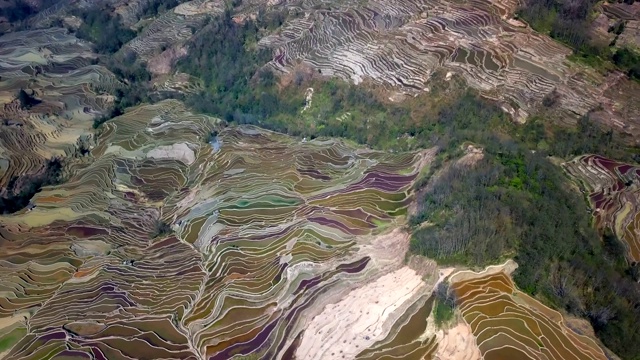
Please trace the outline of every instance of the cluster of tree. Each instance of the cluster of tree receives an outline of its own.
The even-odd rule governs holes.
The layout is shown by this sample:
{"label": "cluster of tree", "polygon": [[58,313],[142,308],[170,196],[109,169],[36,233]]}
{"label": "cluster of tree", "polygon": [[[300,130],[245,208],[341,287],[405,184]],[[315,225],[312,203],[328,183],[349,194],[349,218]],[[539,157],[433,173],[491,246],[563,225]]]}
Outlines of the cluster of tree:
{"label": "cluster of tree", "polygon": [[33,175],[25,175],[21,177],[12,177],[8,183],[6,188],[2,190],[0,198],[0,214],[10,214],[21,210],[28,206],[31,199],[35,194],[41,191],[42,187],[59,184],[62,180],[62,171],[63,167],[62,160],[58,158],[52,158],[46,162],[44,170],[37,174]]}
{"label": "cluster of tree", "polygon": [[450,287],[448,281],[440,282],[433,293],[435,300],[435,305],[433,310],[435,323],[439,327],[449,322],[453,317],[456,304],[456,299],[454,291]]}
{"label": "cluster of tree", "polygon": [[32,107],[41,103],[42,101],[36,98],[33,90],[28,90],[20,89],[17,96],[17,100],[18,100],[22,109],[30,110]]}
{"label": "cluster of tree", "polygon": [[[520,268],[513,274],[517,285],[525,291],[545,299],[552,305],[590,320],[600,339],[611,349],[624,358],[635,359],[640,353],[640,287],[635,276],[638,264],[626,264],[620,241],[610,234],[603,242],[591,223],[591,211],[579,192],[574,190],[560,169],[549,161],[547,151],[532,151],[522,139],[496,132],[500,110],[468,94],[447,110],[442,111],[437,131],[441,133],[445,152],[459,157],[464,140],[483,146],[484,156],[473,165],[444,161],[427,186],[420,191],[419,212],[409,221],[414,230],[411,245],[411,251],[447,262],[464,263],[475,266],[496,262],[505,256],[514,257]],[[565,154],[590,150],[600,151],[614,140],[603,141],[613,136],[593,126],[587,119],[582,119],[575,135],[559,141],[571,143],[556,145]]]}
{"label": "cluster of tree", "polygon": [[42,0],[34,2],[35,1],[21,0],[6,0],[4,6],[0,7],[0,18],[6,18],[10,24],[10,28],[16,30],[21,29],[25,29],[27,24],[27,19],[41,11],[50,7],[61,0]]}
{"label": "cluster of tree", "polygon": [[149,82],[151,79],[151,75],[146,68],[145,64],[137,60],[135,52],[124,52],[107,58],[103,61],[103,65],[116,75],[121,82],[111,90],[112,94],[115,98],[115,102],[107,114],[94,119],[93,128],[97,129],[105,122],[115,117],[123,114],[125,109],[150,100],[149,95]]}
{"label": "cluster of tree", "polygon": [[37,8],[28,2],[24,0],[18,0],[9,6],[5,7],[0,7],[0,17],[6,17],[10,23],[21,21],[38,12]]}
{"label": "cluster of tree", "polygon": [[154,0],[147,3],[145,7],[142,16],[147,17],[155,16],[163,13],[179,5],[183,1],[179,0]]}
{"label": "cluster of tree", "polygon": [[[397,138],[406,134],[412,136],[426,129],[413,121],[407,108],[399,105],[381,103],[374,94],[364,88],[338,80],[318,80],[316,75],[300,72],[295,74],[292,82],[284,89],[279,86],[273,71],[263,66],[273,58],[271,52],[255,46],[260,33],[283,23],[287,16],[277,12],[260,12],[255,20],[247,19],[242,24],[231,20],[231,12],[227,11],[224,15],[211,21],[190,43],[189,55],[178,63],[179,70],[201,78],[204,84],[204,90],[187,98],[186,103],[198,111],[219,116],[231,123],[250,124],[293,135],[313,138],[319,136],[344,137],[377,147],[387,147],[408,148],[404,146],[397,146]],[[325,101],[321,105],[308,110],[302,117],[301,112],[305,104],[305,92],[308,87],[314,88],[313,103]],[[347,118],[340,118],[349,112]]]}
{"label": "cluster of tree", "polygon": [[269,25],[260,16],[255,20],[249,19],[243,23],[237,23],[232,19],[230,11],[226,11],[222,16],[211,21],[190,43],[190,55],[178,63],[178,68],[182,71],[198,77],[204,82],[205,90],[187,99],[187,103],[200,111],[218,115],[230,122],[254,124],[259,124],[265,119],[280,113],[293,114],[300,109],[300,103],[295,103],[278,96],[274,76],[269,70],[257,71],[271,59],[271,51],[255,48],[259,32]]}
{"label": "cluster of tree", "polygon": [[95,49],[98,53],[107,54],[112,54],[119,50],[124,44],[136,37],[136,32],[122,25],[120,17],[113,8],[107,7],[102,8],[96,7],[92,7],[87,9],[75,9],[72,13],[80,18],[83,23],[78,29],[75,35],[80,38],[91,42],[95,45]]}
{"label": "cluster of tree", "polygon": [[[627,48],[615,48],[618,36],[625,30],[625,21],[620,21],[610,28],[609,32],[617,34],[614,40],[607,46],[592,37],[592,32],[584,29],[590,29],[594,7],[599,2],[595,0],[576,0],[572,1],[552,0],[525,0],[519,9],[518,15],[525,20],[537,31],[548,34],[552,37],[569,45],[581,59],[593,65],[597,65],[603,61],[609,61],[635,79],[640,79],[640,55]],[[625,0],[624,2],[631,4],[635,0]]]}
{"label": "cluster of tree", "polygon": [[598,2],[595,0],[579,0],[573,1],[549,0],[525,0],[517,14],[524,19],[535,29],[541,32],[548,33],[552,36],[566,42],[575,49],[580,49],[585,46],[590,46],[591,40],[585,30],[589,25],[589,16],[591,15],[594,5]]}
{"label": "cluster of tree", "polygon": [[380,148],[388,148],[407,149],[406,143],[401,145],[400,137],[412,137],[411,133],[416,131],[409,109],[395,104],[384,104],[378,100],[375,94],[361,87],[340,81],[328,81],[313,87],[318,90],[314,93],[315,101],[320,102],[324,99],[330,99],[326,105],[322,104],[312,110],[317,125],[310,136],[324,136],[349,138],[361,143]]}
{"label": "cluster of tree", "polygon": [[161,219],[156,219],[154,222],[154,226],[151,234],[151,238],[156,238],[164,236],[172,233],[173,231],[170,224],[169,224]]}
{"label": "cluster of tree", "polygon": [[614,48],[615,47],[620,35],[624,32],[626,25],[626,20],[620,20],[609,27],[608,32],[615,34],[615,39],[608,45],[616,50],[610,51],[611,61],[620,69],[626,71],[628,76],[633,79],[640,80],[640,53],[637,52],[637,49],[633,50],[628,47]]}
{"label": "cluster of tree", "polygon": [[636,160],[633,153],[624,144],[624,139],[610,128],[604,128],[591,118],[591,114],[587,114],[579,119],[575,128],[560,127],[545,123],[542,119],[534,117],[523,126],[515,129],[519,139],[530,148],[546,154],[567,159],[575,156],[589,153],[602,155],[611,158],[627,162]]}
{"label": "cluster of tree", "polygon": [[640,54],[637,52],[625,47],[616,50],[612,56],[612,60],[615,65],[622,69],[626,70],[628,76],[634,79],[640,80]]}
{"label": "cluster of tree", "polygon": [[[272,130],[296,136],[311,138],[322,137],[342,137],[377,148],[405,150],[426,145],[429,141],[428,137],[414,136],[425,131],[434,124],[414,122],[409,109],[400,105],[384,104],[369,90],[340,80],[314,79],[290,84],[282,90],[273,82],[274,75],[269,69],[261,69],[250,83],[245,95],[230,98],[230,102],[215,102],[226,94],[215,94],[208,90],[187,99],[187,103],[198,110],[222,117],[230,123],[255,125]],[[302,113],[305,103],[304,93],[308,87],[314,88],[312,107]],[[251,103],[237,103],[245,97],[254,99]],[[220,107],[225,104],[232,104],[224,110]]]}

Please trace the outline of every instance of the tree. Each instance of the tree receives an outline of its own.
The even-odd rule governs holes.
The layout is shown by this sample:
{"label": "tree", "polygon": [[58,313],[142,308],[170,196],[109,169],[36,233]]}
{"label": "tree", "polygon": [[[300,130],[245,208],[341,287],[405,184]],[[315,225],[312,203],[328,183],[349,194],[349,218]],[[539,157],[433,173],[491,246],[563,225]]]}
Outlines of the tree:
{"label": "tree", "polygon": [[29,93],[23,89],[20,89],[17,96],[18,101],[20,102],[21,108],[26,109],[26,110],[30,109],[34,106],[42,102],[42,101],[35,98],[35,93],[32,89]]}

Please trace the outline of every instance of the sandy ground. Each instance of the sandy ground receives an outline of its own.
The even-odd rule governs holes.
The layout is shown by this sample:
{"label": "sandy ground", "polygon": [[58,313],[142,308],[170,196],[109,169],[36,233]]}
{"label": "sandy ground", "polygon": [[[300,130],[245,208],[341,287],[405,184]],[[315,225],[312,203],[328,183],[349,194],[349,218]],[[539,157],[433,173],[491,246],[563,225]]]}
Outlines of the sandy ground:
{"label": "sandy ground", "polygon": [[343,354],[345,359],[352,358],[358,353],[386,335],[401,312],[428,289],[420,274],[403,264],[404,255],[408,249],[409,235],[400,228],[396,228],[384,234],[360,238],[357,252],[353,255],[354,259],[370,255],[371,261],[357,283],[347,282],[329,290],[305,315],[299,324],[301,330],[305,331],[296,353],[296,359],[342,359]]}
{"label": "sandy ground", "polygon": [[307,327],[304,335],[296,353],[296,359],[329,359],[343,357],[351,359],[365,348],[372,346],[375,342],[384,338],[389,329],[384,329],[385,321],[390,318],[393,312],[415,295],[426,291],[427,286],[415,271],[406,266],[350,292],[347,296],[337,303],[327,305],[320,315],[316,316]]}
{"label": "sandy ground", "polygon": [[[376,279],[350,291],[332,303],[325,305],[321,312],[309,321],[296,352],[296,359],[343,359],[352,359],[360,352],[386,337],[396,320],[421,296],[432,291],[435,286],[449,276],[455,270],[452,268],[436,269],[436,264],[425,262],[419,266],[402,265],[407,250],[409,237],[407,233],[397,228],[388,233],[374,237],[367,243],[360,246],[359,254],[371,256],[373,265],[384,274]],[[384,269],[391,269],[386,275]]]}
{"label": "sandy ground", "polygon": [[364,256],[370,256],[372,260],[379,268],[383,268],[401,265],[405,254],[407,253],[409,244],[409,234],[398,227],[387,233],[373,237],[369,240],[360,244],[356,258],[360,258]]}
{"label": "sandy ground", "polygon": [[185,143],[177,143],[172,145],[164,146],[159,146],[151,150],[147,153],[147,157],[151,158],[160,159],[174,159],[182,162],[188,165],[192,164],[195,160],[195,154],[193,150]]}
{"label": "sandy ground", "polygon": [[476,343],[475,337],[473,335],[470,326],[463,322],[460,322],[453,328],[445,330],[439,330],[436,335],[437,339],[438,347],[434,358],[441,360],[472,360],[481,359],[482,357],[481,353]]}
{"label": "sandy ground", "polygon": [[476,163],[484,158],[484,153],[482,148],[478,148],[472,145],[468,145],[465,151],[465,155],[460,158],[456,161],[456,164],[470,167],[475,165]]}
{"label": "sandy ground", "polygon": [[182,46],[175,48],[170,48],[159,54],[153,57],[148,61],[147,66],[148,70],[152,73],[157,75],[168,74],[172,72],[172,67],[176,64],[177,60],[187,55],[187,51],[186,47]]}

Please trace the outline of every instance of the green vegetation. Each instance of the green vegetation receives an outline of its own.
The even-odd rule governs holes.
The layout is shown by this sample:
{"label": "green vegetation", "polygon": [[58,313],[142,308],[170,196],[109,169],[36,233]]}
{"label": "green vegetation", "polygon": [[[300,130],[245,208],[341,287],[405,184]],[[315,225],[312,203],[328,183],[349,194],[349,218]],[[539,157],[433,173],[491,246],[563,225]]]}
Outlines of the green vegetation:
{"label": "green vegetation", "polygon": [[149,82],[151,75],[146,69],[145,64],[137,61],[134,53],[126,53],[111,57],[103,64],[108,68],[118,77],[121,82],[111,91],[115,98],[113,106],[108,113],[100,117],[94,118],[93,128],[97,129],[105,122],[115,117],[123,114],[125,109],[151,100],[148,95],[149,91]]}
{"label": "green vegetation", "polygon": [[13,346],[27,334],[27,331],[25,327],[17,327],[10,332],[0,337],[0,353],[1,353],[9,349]]}
{"label": "green vegetation", "polygon": [[155,238],[164,236],[172,233],[173,231],[171,227],[171,225],[160,219],[158,219],[154,221],[154,225],[153,230],[151,236],[151,238]]}
{"label": "green vegetation", "polygon": [[[618,240],[609,236],[602,240],[593,227],[585,201],[564,176],[561,169],[550,162],[549,156],[567,158],[584,153],[594,153],[629,161],[630,153],[613,131],[596,126],[587,115],[580,120],[576,129],[558,127],[535,117],[522,126],[512,123],[500,108],[471,91],[460,91],[451,83],[434,85],[430,94],[398,104],[386,103],[373,91],[337,80],[323,78],[321,74],[302,68],[280,80],[265,65],[272,55],[256,45],[262,33],[281,24],[288,15],[261,12],[255,21],[234,22],[228,10],[224,15],[209,22],[189,44],[189,56],[178,62],[178,69],[202,79],[204,90],[187,98],[186,103],[198,111],[220,116],[230,123],[255,125],[285,133],[313,138],[319,136],[342,137],[382,149],[405,150],[437,145],[442,150],[436,160],[416,184],[419,196],[418,212],[410,221],[413,231],[411,251],[446,262],[482,265],[513,256],[520,266],[513,277],[519,287],[557,307],[589,319],[601,340],[616,353],[628,359],[640,353],[640,312],[637,264],[630,265],[621,260]],[[541,3],[530,0],[525,5],[522,15],[536,27],[573,46],[577,56],[595,64],[605,62],[626,70],[633,76],[638,55],[627,49],[610,50],[594,46],[585,31],[594,2],[590,0],[580,2],[574,7],[551,0]],[[97,120],[95,127],[133,105],[147,100],[145,87],[150,77],[143,65],[132,56],[120,52],[107,64],[126,84],[117,93],[118,102],[110,116]],[[98,16],[86,24],[84,36],[95,41],[104,53],[116,52],[130,34],[126,31],[119,39],[106,41],[93,33],[92,24],[106,24],[109,32],[119,27],[119,19]],[[436,302],[435,316],[440,325],[453,315],[453,306],[447,294]],[[456,163],[469,143],[482,148],[484,155],[472,164]],[[168,224],[158,220],[152,237],[161,236],[171,232]],[[551,108],[558,100],[558,94],[552,93],[542,103]],[[307,97],[307,88],[313,88],[312,96]]]}
{"label": "green vegetation", "polygon": [[0,214],[8,214],[16,212],[23,209],[28,206],[31,198],[45,186],[59,184],[62,180],[62,170],[63,166],[62,161],[58,158],[52,158],[46,162],[43,171],[37,174],[31,175],[26,175],[19,177],[12,177],[7,186],[0,194]]}
{"label": "green vegetation", "polygon": [[612,57],[614,64],[620,68],[626,70],[628,76],[634,79],[640,80],[640,54],[636,51],[632,50],[628,48],[622,48],[616,50]]}
{"label": "green vegetation", "polygon": [[41,103],[41,101],[35,98],[35,95],[31,89],[30,93],[29,93],[23,89],[19,89],[21,90],[18,93],[17,98],[20,103],[21,108],[27,110],[40,103]]}
{"label": "green vegetation", "polygon": [[40,2],[35,2],[24,0],[17,0],[9,3],[8,6],[4,6],[0,7],[0,17],[5,17],[11,23],[18,23],[26,19],[31,16],[36,14],[43,9],[45,9],[54,4],[57,0],[44,0]]}
{"label": "green vegetation", "polygon": [[[619,21],[607,30],[615,35],[615,39],[608,45],[594,38],[591,31],[585,30],[590,28],[595,11],[596,0],[579,0],[570,2],[557,0],[525,0],[519,11],[519,17],[527,21],[534,30],[547,34],[571,47],[574,52],[573,60],[581,62],[605,72],[615,67],[627,73],[630,78],[640,80],[640,54],[628,48],[615,48],[618,37],[625,30],[625,21]],[[632,4],[634,0],[624,1]]]}
{"label": "green vegetation", "polygon": [[433,310],[433,314],[436,325],[440,328],[449,323],[453,319],[456,300],[454,293],[450,288],[449,282],[445,281],[438,284],[438,285],[434,291],[435,303]]}
{"label": "green vegetation", "polygon": [[230,11],[226,11],[221,17],[213,21],[194,38],[190,45],[191,55],[177,64],[180,70],[199,77],[203,80],[205,87],[204,91],[187,99],[187,103],[197,110],[221,116],[229,122],[257,124],[266,118],[279,113],[295,114],[303,103],[298,99],[287,100],[276,95],[275,75],[269,70],[258,71],[259,67],[271,59],[271,53],[264,49],[255,49],[259,31],[268,26],[268,21],[261,18],[240,25],[232,20]]}
{"label": "green vegetation", "polygon": [[[4,19],[0,24],[0,35],[13,31],[21,31],[30,29],[32,25],[29,20],[35,15],[61,2],[61,0],[39,0],[35,1],[27,0],[4,0],[0,6],[0,19]],[[51,26],[56,27],[62,27],[62,19],[56,19],[52,21]]]}
{"label": "green vegetation", "polygon": [[441,327],[451,321],[453,317],[454,313],[454,308],[449,304],[439,299],[436,299],[434,310],[434,317],[436,326]]}
{"label": "green vegetation", "polygon": [[[97,129],[105,122],[115,117],[124,114],[124,109],[152,100],[148,97],[151,75],[146,68],[146,64],[138,60],[136,54],[132,51],[120,51],[125,43],[135,38],[136,32],[123,26],[119,15],[113,15],[113,9],[109,8],[92,7],[84,10],[75,10],[74,14],[82,19],[83,23],[75,34],[79,38],[92,42],[97,52],[104,55],[97,62],[106,67],[121,81],[118,85],[109,90],[115,98],[115,103],[108,113],[94,120],[93,128]],[[149,8],[154,8],[159,11],[174,3],[158,0],[148,4]]]}
{"label": "green vegetation", "polygon": [[93,128],[97,129],[105,122],[115,117],[123,114],[125,109],[151,100],[148,95],[149,91],[149,80],[151,80],[151,75],[147,70],[145,64],[137,60],[135,53],[131,52],[123,52],[103,60],[105,66],[117,76],[120,82],[112,91],[112,94],[116,99],[109,113],[101,117],[94,119]]}
{"label": "green vegetation", "polygon": [[147,17],[155,16],[163,13],[177,6],[184,1],[178,0],[154,0],[147,3],[142,16]]}
{"label": "green vegetation", "polygon": [[625,145],[625,139],[610,128],[603,128],[590,118],[589,114],[579,119],[575,128],[568,128],[549,124],[539,117],[532,117],[524,126],[514,129],[511,133],[529,149],[539,151],[552,156],[568,159],[578,155],[592,153],[627,162],[635,161],[632,149]]}
{"label": "green vegetation", "polygon": [[[93,43],[95,51],[102,55],[96,62],[108,68],[121,82],[108,91],[116,98],[113,106],[106,115],[94,119],[93,128],[97,129],[105,122],[124,113],[124,109],[149,101],[149,83],[151,75],[146,68],[146,64],[139,61],[133,51],[120,51],[125,44],[138,34],[134,31],[124,26],[119,15],[115,14],[115,10],[107,5],[103,7],[94,6],[84,9],[73,9],[72,14],[79,17],[83,22],[74,34],[79,38]],[[165,11],[168,6],[176,6],[178,2],[171,0],[158,0],[149,2],[147,10],[154,14],[160,11]]]}
{"label": "green vegetation", "polygon": [[[411,115],[409,110],[402,106],[382,103],[371,91],[336,79],[323,79],[321,75],[300,70],[294,73],[292,82],[285,87],[278,86],[277,79],[271,70],[259,67],[271,59],[271,53],[254,47],[260,33],[282,21],[281,16],[273,15],[240,24],[234,23],[228,11],[222,17],[211,22],[190,44],[190,56],[179,62],[178,68],[182,71],[201,78],[206,90],[187,99],[187,104],[199,111],[219,116],[232,123],[241,124],[250,124],[293,135],[313,138],[319,136],[345,137],[374,147],[405,149],[426,145],[426,141],[419,144],[411,142],[410,138],[419,132],[426,131]],[[306,90],[310,87],[314,89],[310,107],[303,112]]]}
{"label": "green vegetation", "polygon": [[[634,329],[640,318],[637,299],[640,294],[637,284],[630,274],[632,269],[620,260],[620,249],[612,245],[620,242],[616,239],[602,242],[591,223],[590,211],[580,193],[575,190],[559,168],[548,160],[548,154],[565,157],[584,152],[593,152],[610,155],[623,155],[624,151],[612,132],[600,130],[585,116],[575,131],[560,129],[548,133],[539,119],[520,129],[515,129],[501,117],[500,110],[468,94],[449,109],[441,112],[438,130],[446,140],[442,158],[458,158],[461,154],[461,145],[467,141],[484,148],[484,156],[472,165],[446,161],[435,171],[428,188],[420,190],[419,211],[410,221],[414,229],[410,250],[442,261],[477,266],[492,263],[512,255],[520,266],[513,276],[517,285],[526,292],[542,298],[552,305],[589,319],[601,340],[616,353],[628,359],[640,353],[639,341],[640,334]],[[427,221],[430,226],[420,226]]]}
{"label": "green vegetation", "polygon": [[92,42],[95,46],[96,52],[104,54],[111,54],[117,51],[127,42],[135,38],[136,32],[123,26],[119,15],[115,15],[114,9],[110,8],[92,8],[84,10],[75,10],[73,14],[82,19],[83,23],[77,31],[76,36],[82,39]]}
{"label": "green vegetation", "polygon": [[551,36],[568,44],[577,51],[590,52],[594,50],[589,48],[591,46],[591,40],[585,28],[588,28],[593,8],[597,1],[595,0],[579,0],[571,3],[557,0],[526,0],[523,5],[519,10],[519,16],[528,22],[537,31],[550,34]]}
{"label": "green vegetation", "polygon": [[0,7],[0,17],[4,17],[8,19],[9,22],[15,22],[23,20],[32,15],[37,14],[37,9],[26,1],[22,0],[19,0],[10,6],[6,7]]}

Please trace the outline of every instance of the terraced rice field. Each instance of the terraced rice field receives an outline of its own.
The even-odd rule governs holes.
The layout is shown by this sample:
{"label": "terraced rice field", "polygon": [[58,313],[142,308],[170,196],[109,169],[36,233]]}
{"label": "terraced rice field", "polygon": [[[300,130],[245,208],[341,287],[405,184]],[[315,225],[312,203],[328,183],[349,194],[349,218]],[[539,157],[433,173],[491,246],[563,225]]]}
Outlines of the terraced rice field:
{"label": "terraced rice field", "polygon": [[[337,76],[357,83],[367,80],[411,94],[430,90],[429,80],[438,68],[462,75],[471,86],[481,91],[485,96],[501,100],[503,107],[518,119],[523,120],[540,105],[544,97],[555,89],[562,95],[559,106],[564,117],[575,118],[576,114],[583,115],[602,102],[609,117],[619,122],[632,121],[640,116],[635,106],[625,107],[632,110],[633,114],[622,114],[612,100],[602,93],[611,85],[611,81],[591,72],[587,73],[565,59],[572,51],[547,37],[536,33],[512,17],[517,6],[516,1],[500,2],[485,0],[451,1],[436,0],[346,1],[324,6],[322,1],[308,0],[295,8],[306,16],[287,22],[280,31],[261,40],[260,45],[274,49],[275,56],[270,66],[282,72],[291,72],[301,62],[328,76]],[[614,82],[624,81],[618,77]]]}
{"label": "terraced rice field", "polygon": [[564,164],[565,170],[583,185],[588,196],[597,229],[604,231],[607,227],[614,232],[619,239],[623,241],[626,249],[628,258],[632,263],[640,261],[640,189],[638,185],[640,181],[640,167],[614,161],[598,155],[584,155]]}
{"label": "terraced rice field", "polygon": [[[259,45],[273,50],[273,60],[268,64],[271,68],[284,73],[292,72],[301,63],[311,67],[324,75],[335,76],[358,83],[366,80],[403,93],[415,95],[431,89],[430,79],[436,71],[460,74],[473,87],[487,97],[499,100],[503,108],[519,121],[525,121],[530,114],[540,109],[543,99],[554,91],[561,95],[553,112],[559,122],[573,123],[576,118],[596,109],[592,117],[620,131],[634,135],[638,134],[640,111],[635,97],[621,96],[620,91],[627,94],[638,94],[640,86],[618,72],[605,76],[566,60],[572,51],[544,35],[538,34],[513,17],[518,5],[516,1],[471,0],[467,1],[433,0],[355,1],[327,2],[323,0],[287,1],[244,0],[235,11],[237,21],[256,16],[259,8],[297,15],[260,40]],[[169,74],[176,58],[186,55],[185,43],[199,32],[208,17],[222,14],[225,3],[219,0],[195,0],[185,2],[145,23],[144,28],[136,38],[124,46],[124,51],[134,51],[142,61],[147,61],[153,74]],[[127,2],[109,0],[128,27],[140,19],[140,12],[146,0]],[[69,1],[62,2],[35,17],[31,26],[42,27],[63,16],[71,7]]]}
{"label": "terraced rice field", "polygon": [[[430,80],[435,72],[443,70],[450,74],[458,74],[486,97],[499,100],[503,108],[519,121],[525,121],[530,114],[540,109],[543,99],[554,91],[561,95],[553,112],[558,121],[572,124],[576,118],[596,109],[592,117],[620,131],[634,135],[638,134],[640,111],[635,98],[620,96],[620,91],[633,95],[640,91],[640,86],[620,73],[604,76],[566,60],[571,50],[545,36],[538,34],[513,17],[518,5],[516,1],[471,0],[467,1],[432,0],[354,1],[327,2],[323,0],[307,0],[298,2],[253,0],[244,2],[235,9],[237,21],[256,16],[259,8],[297,15],[260,40],[259,45],[273,50],[273,59],[268,65],[279,72],[289,73],[302,63],[327,76],[335,76],[358,83],[366,80],[403,93],[414,95],[431,90]],[[139,35],[125,46],[123,51],[132,51],[149,64],[149,68],[153,74],[170,74],[176,59],[186,55],[185,43],[199,32],[209,17],[222,14],[225,3],[219,0],[195,0],[186,2],[148,21]],[[109,0],[128,27],[140,19],[140,12],[146,0],[127,2]],[[32,19],[32,27],[42,27],[64,16],[72,3],[63,1]]]}
{"label": "terraced rice field", "polygon": [[[132,50],[137,54],[139,59],[146,61],[150,59],[159,52],[159,49],[164,48],[183,43],[192,37],[194,33],[191,29],[198,29],[202,27],[208,15],[220,15],[224,10],[224,2],[220,1],[204,2],[206,1],[191,1],[180,5],[159,16],[134,39],[125,46],[125,50]],[[123,11],[123,13],[130,13],[130,11]]]}
{"label": "terraced rice field", "polygon": [[471,328],[483,358],[488,360],[495,359],[606,359],[605,354],[592,339],[576,333],[565,325],[562,315],[516,289],[509,275],[501,270],[493,273],[469,277],[452,283],[462,317]]}
{"label": "terraced rice field", "polygon": [[[0,188],[5,187],[12,177],[40,171],[45,161],[51,157],[64,155],[73,150],[78,138],[89,132],[94,118],[111,106],[113,98],[105,94],[116,84],[117,78],[105,68],[92,63],[96,56],[92,51],[90,44],[80,41],[61,27],[11,33],[0,36],[0,117],[3,121],[0,125]],[[29,109],[22,108],[16,97],[20,88],[32,92],[40,102]]]}
{"label": "terraced rice field", "polygon": [[[395,232],[381,237],[404,214],[411,199],[409,191],[423,154],[394,154],[358,149],[337,140],[302,141],[250,127],[220,129],[217,119],[189,113],[179,101],[165,101],[158,104],[138,107],[105,124],[89,164],[76,164],[69,182],[45,189],[34,197],[35,209],[2,219],[0,267],[0,339],[6,359],[81,358],[112,359],[206,358],[210,359],[249,358],[276,359],[293,352],[304,326],[301,321],[315,315],[329,301],[322,297],[347,292],[381,274],[380,269],[394,270],[400,266],[409,236]],[[170,224],[172,233],[153,236],[160,221]],[[418,343],[416,348],[429,350],[433,343]],[[208,143],[208,136],[215,128],[221,132]],[[416,295],[411,302],[402,302],[405,309],[421,297]],[[394,248],[388,236],[400,239]]]}
{"label": "terraced rice field", "polygon": [[433,306],[433,298],[424,297],[421,301],[415,302],[405,313],[403,318],[398,320],[397,331],[391,333],[384,339],[375,344],[368,349],[358,354],[355,358],[364,360],[369,359],[419,359],[431,358],[438,345],[435,337],[431,336],[422,339],[420,335],[424,333],[427,328],[428,324],[427,318]]}

